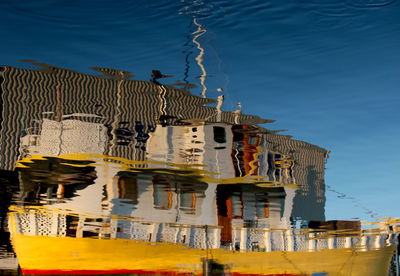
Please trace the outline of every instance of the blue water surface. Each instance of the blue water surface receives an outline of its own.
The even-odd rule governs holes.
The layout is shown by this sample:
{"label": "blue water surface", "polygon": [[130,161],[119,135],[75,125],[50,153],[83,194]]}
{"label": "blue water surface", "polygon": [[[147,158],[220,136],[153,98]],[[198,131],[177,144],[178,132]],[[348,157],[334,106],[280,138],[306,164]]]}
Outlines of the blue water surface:
{"label": "blue water surface", "polygon": [[226,95],[223,110],[235,110],[239,101],[243,112],[277,121],[264,126],[272,130],[287,129],[286,134],[330,150],[330,157],[326,166],[325,182],[327,186],[326,219],[354,219],[371,220],[389,216],[398,217],[399,211],[397,200],[400,194],[397,171],[400,164],[398,141],[400,133],[398,108],[400,101],[399,91],[400,61],[400,1],[361,0],[335,1],[185,1],[48,1],[0,1],[0,17],[2,21],[0,51],[1,64],[31,68],[35,66],[19,60],[33,60],[84,72],[91,72],[90,67],[107,67],[130,71],[136,79],[149,80],[152,70],[156,69],[173,77],[161,81],[165,83],[188,82],[198,85],[191,92],[199,96],[206,86],[206,97],[215,98],[222,93]]}

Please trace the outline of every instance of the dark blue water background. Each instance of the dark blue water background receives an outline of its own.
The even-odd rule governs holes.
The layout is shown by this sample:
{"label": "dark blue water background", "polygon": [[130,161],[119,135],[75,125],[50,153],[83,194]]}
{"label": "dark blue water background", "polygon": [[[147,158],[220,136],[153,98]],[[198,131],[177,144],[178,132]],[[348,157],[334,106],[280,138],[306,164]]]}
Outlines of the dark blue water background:
{"label": "dark blue water background", "polygon": [[[272,129],[288,129],[287,133],[299,139],[331,150],[325,176],[327,188],[326,219],[351,219],[374,220],[380,217],[398,216],[398,198],[400,194],[398,175],[400,163],[398,142],[400,133],[399,121],[400,47],[400,3],[396,1],[365,0],[339,1],[180,1],[0,1],[0,28],[0,64],[31,68],[32,64],[19,62],[26,59],[90,73],[89,66],[108,67],[130,71],[140,80],[149,80],[153,68],[175,77],[163,80],[163,83],[188,82],[198,85],[192,92],[198,96],[202,90],[200,75],[204,75],[196,59],[203,48],[202,64],[206,73],[205,82],[207,97],[216,98],[222,89],[225,96],[223,110],[235,110],[237,102],[241,103],[243,113],[253,114],[277,121],[264,127]],[[193,40],[199,43],[201,50]]]}

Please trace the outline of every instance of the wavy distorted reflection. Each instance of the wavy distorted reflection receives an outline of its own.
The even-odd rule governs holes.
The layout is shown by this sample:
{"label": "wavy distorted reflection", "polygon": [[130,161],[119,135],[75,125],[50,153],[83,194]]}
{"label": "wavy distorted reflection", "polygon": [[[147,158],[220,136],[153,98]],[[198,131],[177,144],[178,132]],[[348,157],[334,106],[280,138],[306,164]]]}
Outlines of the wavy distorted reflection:
{"label": "wavy distorted reflection", "polygon": [[3,111],[1,121],[0,167],[11,176],[6,178],[19,186],[9,212],[9,230],[22,273],[29,274],[225,274],[324,275],[377,275],[387,270],[397,242],[398,220],[383,220],[364,229],[360,221],[325,221],[325,195],[324,170],[329,151],[258,126],[272,121],[241,113],[240,109],[230,112],[220,110],[224,96],[219,96],[216,105],[214,100],[193,95],[186,90],[159,83],[153,70],[153,81],[132,80],[129,72],[100,68],[95,69],[104,75],[90,75],[42,64],[39,70],[3,67],[1,89]]}

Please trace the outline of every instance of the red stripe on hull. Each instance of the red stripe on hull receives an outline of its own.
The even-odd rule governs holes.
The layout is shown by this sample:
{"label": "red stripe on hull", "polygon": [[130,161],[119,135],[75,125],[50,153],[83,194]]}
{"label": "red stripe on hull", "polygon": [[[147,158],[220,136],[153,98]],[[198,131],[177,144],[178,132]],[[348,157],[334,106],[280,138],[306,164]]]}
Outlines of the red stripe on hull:
{"label": "red stripe on hull", "polygon": [[[112,275],[127,274],[150,275],[194,275],[190,273],[183,273],[175,271],[166,271],[160,270],[156,271],[134,270],[42,270],[22,269],[23,275]],[[257,276],[261,275],[266,276],[301,276],[298,274],[249,274],[234,272],[230,275],[237,276]]]}
{"label": "red stripe on hull", "polygon": [[307,274],[300,274],[302,275],[298,274],[249,274],[233,272],[232,274],[231,272],[231,275],[236,276],[307,276]]}
{"label": "red stripe on hull", "polygon": [[103,275],[112,274],[116,275],[121,274],[129,274],[150,275],[188,275],[191,273],[182,273],[174,271],[165,271],[161,270],[157,271],[133,270],[45,270],[25,269],[21,269],[23,275],[66,275],[64,274],[71,275]]}

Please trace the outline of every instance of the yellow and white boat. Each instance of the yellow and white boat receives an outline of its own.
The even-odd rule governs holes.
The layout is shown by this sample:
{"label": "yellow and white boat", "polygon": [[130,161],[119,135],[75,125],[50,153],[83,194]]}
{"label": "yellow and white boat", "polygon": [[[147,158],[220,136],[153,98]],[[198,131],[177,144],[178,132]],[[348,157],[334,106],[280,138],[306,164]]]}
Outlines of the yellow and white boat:
{"label": "yellow and white boat", "polygon": [[[57,235],[41,232],[36,229],[36,234],[32,232],[21,233],[21,216],[29,216],[36,215],[36,227],[46,228],[46,219],[39,219],[38,215],[47,216],[47,220],[58,220],[51,213],[37,210],[33,212],[21,207],[12,207],[10,214],[10,230],[12,234],[12,241],[23,275],[86,275],[109,274],[196,274],[194,275],[221,272],[234,275],[375,275],[387,275],[389,264],[396,246],[388,244],[388,239],[380,240],[382,247],[377,247],[379,240],[375,239],[372,245],[367,243],[362,246],[354,245],[348,248],[330,248],[318,250],[286,250],[265,252],[269,249],[257,248],[252,250],[242,250],[227,248],[197,248],[172,242],[147,241],[138,239],[126,239],[107,236],[105,231],[96,237],[83,237],[86,235],[78,235],[71,237],[61,233]],[[96,222],[93,220],[86,225],[96,226]],[[112,222],[107,224],[109,230],[114,227]],[[152,225],[142,221],[141,225]],[[81,226],[77,225],[77,233]],[[199,230],[207,232],[207,228]],[[117,227],[116,231],[122,231]]]}

